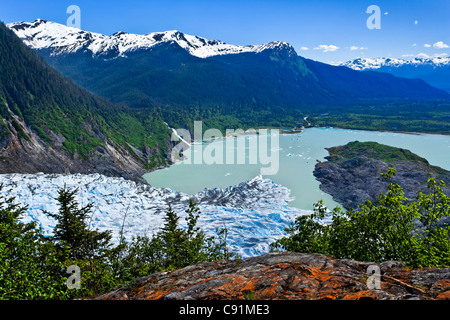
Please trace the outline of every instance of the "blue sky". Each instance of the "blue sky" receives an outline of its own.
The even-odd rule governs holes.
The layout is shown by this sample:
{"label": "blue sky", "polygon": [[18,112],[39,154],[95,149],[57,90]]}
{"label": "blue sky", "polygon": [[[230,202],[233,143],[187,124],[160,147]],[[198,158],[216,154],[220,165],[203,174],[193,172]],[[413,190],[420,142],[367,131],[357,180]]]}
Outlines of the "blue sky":
{"label": "blue sky", "polygon": [[[146,0],[109,1],[103,0],[40,1],[30,0],[0,2],[0,20],[6,23],[21,21],[31,21],[40,18],[65,24],[69,15],[65,9],[70,5],[78,5],[81,9],[81,29],[109,35],[118,31],[142,34],[158,31],[174,30],[240,45],[259,44],[277,40],[289,42],[296,50],[299,55],[316,60],[328,62],[344,61],[358,57],[377,57],[410,58],[420,54],[428,56],[450,55],[450,0],[370,1],[356,1],[248,0],[207,1],[199,0],[182,1],[180,0],[160,1]],[[365,10],[371,5],[377,5],[381,10],[381,29],[367,29],[366,22],[370,15]]]}

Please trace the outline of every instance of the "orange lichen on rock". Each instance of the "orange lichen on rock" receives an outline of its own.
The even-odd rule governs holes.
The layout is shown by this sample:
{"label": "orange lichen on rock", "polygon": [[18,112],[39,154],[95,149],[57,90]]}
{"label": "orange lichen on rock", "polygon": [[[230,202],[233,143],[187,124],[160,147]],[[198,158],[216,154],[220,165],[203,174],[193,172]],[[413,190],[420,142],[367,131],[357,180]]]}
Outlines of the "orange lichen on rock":
{"label": "orange lichen on rock", "polygon": [[450,300],[450,290],[449,290],[447,291],[446,291],[440,294],[435,298],[438,300]]}
{"label": "orange lichen on rock", "polygon": [[[159,272],[140,279],[132,287],[121,287],[97,297],[95,299],[209,299],[340,299],[347,300],[370,299],[450,299],[450,269],[427,268],[417,269],[405,269],[403,264],[396,262],[388,262],[379,264],[346,260],[334,259],[323,255],[282,252],[275,252],[238,261],[226,261],[203,263],[171,272]],[[368,276],[366,272],[368,265],[379,265],[381,272],[381,287],[376,290],[370,290],[367,285]]]}
{"label": "orange lichen on rock", "polygon": [[281,287],[276,283],[272,283],[271,285],[259,291],[258,290],[258,294],[261,298],[270,297],[268,298],[273,297],[277,290],[281,289]]}
{"label": "orange lichen on rock", "polygon": [[343,297],[342,300],[359,300],[363,298],[373,299],[377,299],[378,295],[374,292],[370,290],[363,290],[365,291],[360,291],[352,294],[348,294]]}
{"label": "orange lichen on rock", "polygon": [[144,292],[141,297],[147,300],[157,300],[161,299],[167,295],[171,291],[166,291],[162,290],[162,291],[157,290],[157,291]]}
{"label": "orange lichen on rock", "polygon": [[331,277],[331,275],[329,274],[331,270],[325,270],[323,271],[319,269],[321,268],[315,267],[316,268],[312,267],[314,268],[309,268],[310,273],[311,271],[311,276],[318,280],[318,281],[323,282],[329,280]]}

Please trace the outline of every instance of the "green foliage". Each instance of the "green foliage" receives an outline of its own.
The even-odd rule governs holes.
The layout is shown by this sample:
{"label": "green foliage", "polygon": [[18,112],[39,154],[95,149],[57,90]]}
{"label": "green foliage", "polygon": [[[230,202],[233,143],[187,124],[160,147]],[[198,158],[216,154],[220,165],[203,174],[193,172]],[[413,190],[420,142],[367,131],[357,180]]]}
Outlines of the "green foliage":
{"label": "green foliage", "polygon": [[4,122],[0,122],[0,138],[5,138],[9,135],[11,134],[11,133],[8,127]]}
{"label": "green foliage", "polygon": [[13,126],[17,131],[21,137],[28,141],[30,141],[30,139],[26,133],[23,130],[22,126],[18,123],[16,119],[13,119],[12,122]]}
{"label": "green foliage", "polygon": [[[334,257],[376,262],[390,260],[404,261],[409,267],[450,267],[450,226],[439,222],[441,218],[450,216],[450,198],[442,192],[443,181],[439,186],[432,177],[429,181],[429,194],[419,193],[416,201],[408,202],[401,187],[397,184],[391,182],[387,194],[381,194],[375,204],[368,201],[359,207],[357,211],[344,211],[337,207],[331,213],[331,223],[327,224],[323,222],[327,215],[326,210],[321,201],[317,203],[313,214],[301,216],[285,231],[290,235],[277,241],[272,245],[274,249],[311,253],[320,253],[330,255]],[[396,171],[392,168],[383,176],[387,179],[391,180]]]}
{"label": "green foliage", "polygon": [[218,237],[209,237],[197,226],[197,222],[200,215],[200,210],[191,199],[188,209],[186,211],[186,228],[182,228],[179,223],[180,218],[173,210],[170,205],[166,212],[165,223],[159,232],[152,237],[144,236],[140,236],[133,238],[132,242],[128,244],[122,249],[125,254],[121,258],[122,267],[120,268],[122,277],[129,280],[151,273],[163,270],[173,270],[185,267],[194,264],[202,262],[236,258],[236,256],[228,251],[226,241],[227,229],[217,230]]}
{"label": "green foliage", "polygon": [[60,208],[58,213],[54,213],[44,212],[49,216],[56,220],[56,224],[53,231],[53,238],[59,249],[69,248],[68,257],[71,260],[85,260],[92,261],[105,259],[109,255],[111,244],[111,231],[106,231],[90,230],[88,226],[90,217],[92,213],[92,203],[80,208],[76,198],[76,194],[79,189],[69,190],[61,188],[57,200],[59,204]]}
{"label": "green foliage", "polygon": [[[21,219],[28,208],[16,204],[14,198],[6,198],[0,185],[0,299],[70,299],[96,295],[133,280],[138,277],[162,270],[171,270],[199,262],[232,258],[226,247],[226,229],[219,232],[218,238],[207,237],[197,224],[201,211],[192,200],[186,212],[187,229],[180,227],[179,218],[170,207],[166,213],[164,228],[153,237],[136,237],[128,244],[122,234],[119,244],[114,247],[111,242],[111,235],[109,231],[102,232],[89,229],[89,219],[92,212],[92,204],[80,207],[76,199],[76,190],[60,189],[58,195],[59,211],[48,215],[56,220],[53,236],[45,237],[41,229],[34,223],[22,223]],[[66,272],[70,266],[77,266],[80,270],[80,289],[69,289],[66,284],[70,275]]]}
{"label": "green foliage", "polygon": [[60,254],[53,243],[43,236],[41,229],[37,227],[35,223],[24,223],[20,221],[27,208],[16,204],[14,198],[6,198],[4,195],[3,186],[0,186],[0,300],[9,299],[62,299],[70,297],[66,291],[65,281],[66,281],[63,271],[64,266],[60,259]]}
{"label": "green foliage", "polygon": [[356,156],[360,155],[364,155],[372,159],[376,159],[388,163],[394,161],[405,160],[412,161],[416,161],[428,164],[428,161],[425,159],[416,155],[409,150],[393,147],[378,143],[374,142],[365,142],[353,141],[355,142],[350,142],[344,146],[333,147],[328,149],[330,153],[330,157],[335,158],[350,159]]}
{"label": "green foliage", "polygon": [[[64,139],[63,148],[72,155],[85,159],[92,156],[98,146],[103,146],[107,143],[114,144],[127,149],[131,146],[142,151],[151,149],[153,155],[147,165],[148,170],[167,162],[165,155],[168,151],[170,132],[163,122],[161,115],[148,110],[143,111],[112,103],[77,86],[70,80],[64,77],[46,63],[38,54],[28,47],[10,30],[0,21],[0,55],[2,59],[0,66],[0,115],[3,119],[12,120],[12,115],[17,115],[30,128],[35,132],[47,143],[52,144],[50,131],[62,135]],[[22,138],[26,140],[30,139],[18,122],[13,119],[12,124]],[[1,130],[0,135],[6,135],[9,131]]]}
{"label": "green foliage", "polygon": [[336,127],[349,129],[382,131],[409,132],[436,133],[450,135],[450,114],[448,102],[412,102],[398,101],[392,104],[349,106],[344,107],[336,106],[331,108],[324,107],[319,110],[310,110],[308,119],[315,125],[323,127]]}

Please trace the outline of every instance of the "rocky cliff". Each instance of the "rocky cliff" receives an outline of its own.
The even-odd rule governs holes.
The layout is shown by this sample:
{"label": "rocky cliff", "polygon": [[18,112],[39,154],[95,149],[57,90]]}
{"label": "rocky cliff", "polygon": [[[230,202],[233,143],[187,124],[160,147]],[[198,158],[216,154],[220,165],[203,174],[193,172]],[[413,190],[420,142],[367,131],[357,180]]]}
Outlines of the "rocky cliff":
{"label": "rocky cliff", "polygon": [[[117,288],[112,291],[96,297],[94,299],[109,300],[188,300],[253,299],[263,300],[282,299],[338,299],[347,300],[370,299],[377,300],[422,299],[450,299],[450,268],[441,269],[433,268],[409,269],[399,262],[370,263],[339,259],[316,254],[279,252],[235,261],[221,261],[202,263],[171,272],[159,272],[136,280],[133,284]],[[367,272],[370,267],[379,270],[379,286],[371,286],[374,275]]]}
{"label": "rocky cliff", "polygon": [[3,124],[8,130],[8,134],[0,138],[0,174],[11,173],[81,173],[85,174],[98,173],[114,177],[121,177],[135,181],[146,183],[142,176],[145,172],[145,156],[138,150],[134,148],[134,154],[107,138],[99,131],[88,129],[90,133],[102,141],[102,145],[97,146],[89,158],[85,159],[76,155],[72,155],[61,147],[66,138],[47,129],[47,133],[51,137],[50,141],[45,142],[20,119],[11,113],[12,120],[3,119]]}
{"label": "rocky cliff", "polygon": [[414,200],[420,190],[427,194],[427,180],[431,177],[435,177],[437,181],[443,180],[447,187],[443,189],[445,194],[450,195],[450,172],[438,167],[430,165],[427,160],[418,156],[407,150],[392,147],[372,142],[361,142],[355,141],[343,146],[328,148],[329,155],[326,162],[318,162],[315,167],[314,176],[321,182],[320,189],[333,196],[334,200],[341,204],[347,209],[356,208],[367,200],[375,202],[380,193],[385,193],[389,185],[389,181],[383,181],[381,174],[387,172],[392,166],[397,172],[392,181],[399,184],[403,189],[408,199]]}
{"label": "rocky cliff", "polygon": [[171,146],[169,129],[157,115],[130,109],[123,105],[114,104],[81,88],[49,66],[39,55],[29,48],[10,30],[0,22],[0,173],[34,173],[38,172],[51,173],[99,173],[110,176],[118,176],[143,182],[142,174],[159,166],[168,165]]}

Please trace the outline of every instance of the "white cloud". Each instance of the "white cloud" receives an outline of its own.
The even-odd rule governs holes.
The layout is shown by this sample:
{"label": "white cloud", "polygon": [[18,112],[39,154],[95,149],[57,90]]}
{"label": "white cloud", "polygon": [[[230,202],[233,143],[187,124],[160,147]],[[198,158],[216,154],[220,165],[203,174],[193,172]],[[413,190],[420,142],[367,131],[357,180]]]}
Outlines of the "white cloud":
{"label": "white cloud", "polygon": [[418,24],[418,20],[415,20],[414,23],[416,26]]}
{"label": "white cloud", "polygon": [[366,50],[369,48],[365,47],[352,46],[349,48],[351,51],[360,50]]}
{"label": "white cloud", "polygon": [[423,44],[425,45],[423,46],[428,48],[432,46],[429,44]]}
{"label": "white cloud", "polygon": [[336,51],[341,48],[340,47],[333,45],[318,45],[320,46],[313,48],[316,50],[323,50],[323,52],[332,52]]}
{"label": "white cloud", "polygon": [[303,51],[310,50],[308,49],[310,48],[303,46],[299,49]]}
{"label": "white cloud", "polygon": [[436,48],[440,49],[449,48],[449,45],[445,44],[443,41],[439,41],[435,43],[434,42],[433,47]]}
{"label": "white cloud", "polygon": [[416,47],[418,45],[415,43],[411,45],[414,47]]}
{"label": "white cloud", "polygon": [[384,12],[384,15],[388,15],[389,13],[388,12]]}
{"label": "white cloud", "polygon": [[408,57],[412,57],[415,55],[411,54],[403,54],[402,57],[406,57],[404,58]]}

